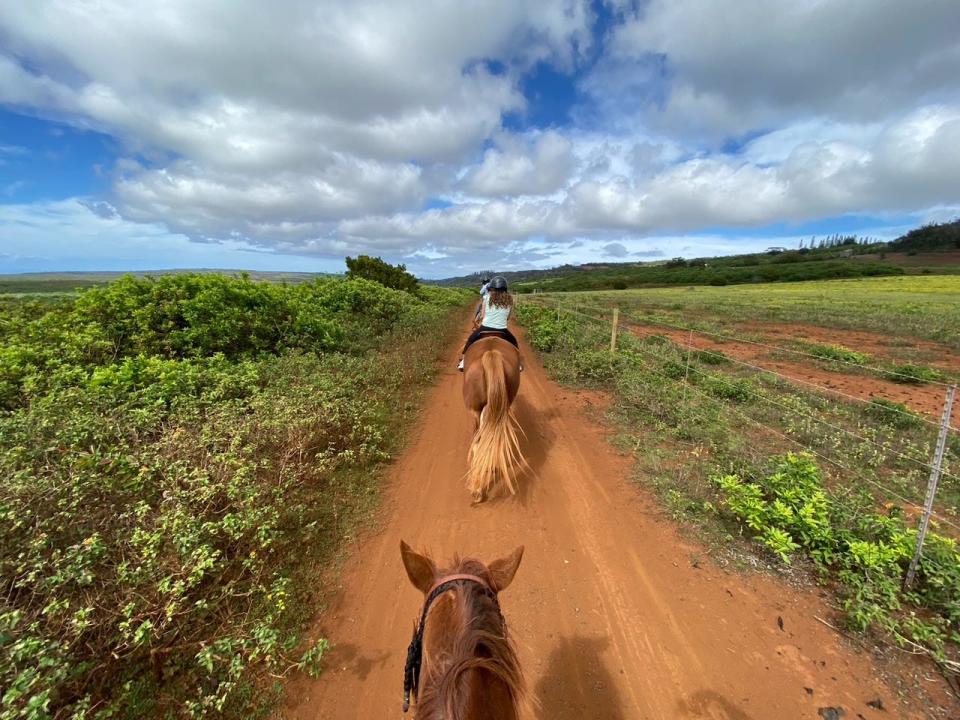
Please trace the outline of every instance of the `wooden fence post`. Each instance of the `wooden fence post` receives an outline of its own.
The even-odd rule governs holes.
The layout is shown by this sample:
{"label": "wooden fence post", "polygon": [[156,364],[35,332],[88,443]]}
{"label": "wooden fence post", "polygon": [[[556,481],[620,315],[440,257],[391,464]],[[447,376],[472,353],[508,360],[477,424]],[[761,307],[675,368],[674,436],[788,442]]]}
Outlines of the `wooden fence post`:
{"label": "wooden fence post", "polygon": [[930,518],[937,486],[939,480],[947,437],[950,426],[954,396],[956,386],[948,386],[945,405],[925,500],[914,554],[906,573],[903,584],[903,589],[907,590],[912,583],[922,555],[922,549]]}
{"label": "wooden fence post", "polygon": [[612,328],[611,332],[610,351],[614,353],[616,349],[619,315],[619,308],[614,306],[613,313]]}

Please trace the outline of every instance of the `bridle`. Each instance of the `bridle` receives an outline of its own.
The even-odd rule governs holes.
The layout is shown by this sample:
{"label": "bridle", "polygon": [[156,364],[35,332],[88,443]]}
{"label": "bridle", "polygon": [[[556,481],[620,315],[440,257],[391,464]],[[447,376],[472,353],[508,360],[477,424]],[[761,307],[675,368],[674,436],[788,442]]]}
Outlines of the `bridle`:
{"label": "bridle", "polygon": [[413,637],[408,647],[404,676],[403,711],[407,712],[409,708],[411,692],[415,700],[418,695],[423,648],[423,636],[426,618],[432,603],[442,594],[452,589],[458,584],[468,582],[478,585],[481,589],[493,602],[499,615],[500,609],[496,593],[488,582],[479,576],[468,574],[451,574],[443,577],[433,585],[427,594],[419,621],[414,627]]}

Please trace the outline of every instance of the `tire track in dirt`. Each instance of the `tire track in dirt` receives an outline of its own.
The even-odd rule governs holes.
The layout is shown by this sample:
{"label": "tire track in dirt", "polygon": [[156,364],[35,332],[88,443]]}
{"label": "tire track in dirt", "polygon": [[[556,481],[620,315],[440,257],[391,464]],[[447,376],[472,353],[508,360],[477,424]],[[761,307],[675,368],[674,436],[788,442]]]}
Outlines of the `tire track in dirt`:
{"label": "tire track in dirt", "polygon": [[[392,469],[383,501],[382,527],[358,543],[315,630],[334,644],[319,680],[298,679],[288,684],[284,717],[315,720],[399,718],[404,654],[423,597],[408,584],[399,556],[400,539],[432,552],[442,564],[457,552],[490,561],[523,544],[527,549],[516,580],[500,598],[536,707],[531,717],[554,720],[619,720],[675,718],[745,720],[816,718],[819,706],[842,706],[850,718],[924,717],[907,714],[877,674],[868,657],[854,654],[812,616],[830,612],[819,600],[758,575],[746,577],[721,571],[705,559],[690,560],[696,549],[682,541],[641,492],[629,485],[630,462],[613,451],[600,429],[586,418],[579,394],[553,385],[524,341],[525,369],[515,409],[527,436],[523,446],[536,476],[523,481],[519,495],[471,509],[462,480],[472,424],[461,400],[461,378],[452,355],[408,447]],[[873,710],[865,702],[881,697],[888,711]]]}

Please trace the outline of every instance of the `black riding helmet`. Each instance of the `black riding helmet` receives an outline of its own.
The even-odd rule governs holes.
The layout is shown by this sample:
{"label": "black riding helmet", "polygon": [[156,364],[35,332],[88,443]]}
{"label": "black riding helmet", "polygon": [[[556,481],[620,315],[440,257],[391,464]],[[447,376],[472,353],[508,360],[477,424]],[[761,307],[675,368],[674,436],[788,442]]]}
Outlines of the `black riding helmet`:
{"label": "black riding helmet", "polygon": [[501,276],[495,276],[489,283],[488,289],[493,290],[506,291],[508,288],[507,282],[505,278]]}

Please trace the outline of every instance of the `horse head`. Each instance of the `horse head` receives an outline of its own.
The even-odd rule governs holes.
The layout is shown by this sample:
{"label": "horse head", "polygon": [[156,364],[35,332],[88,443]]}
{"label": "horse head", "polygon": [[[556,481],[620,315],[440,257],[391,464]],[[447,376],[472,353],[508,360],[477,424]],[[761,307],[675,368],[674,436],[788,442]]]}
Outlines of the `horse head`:
{"label": "horse head", "polygon": [[410,693],[417,701],[416,719],[445,718],[471,720],[485,718],[517,718],[524,691],[523,679],[514,649],[507,636],[506,624],[500,610],[498,595],[510,585],[522,559],[523,547],[519,547],[510,555],[487,564],[475,559],[455,559],[449,568],[439,569],[431,557],[413,551],[405,542],[401,542],[401,555],[409,580],[424,596],[423,607],[409,647],[404,677],[404,709],[407,709]]}

